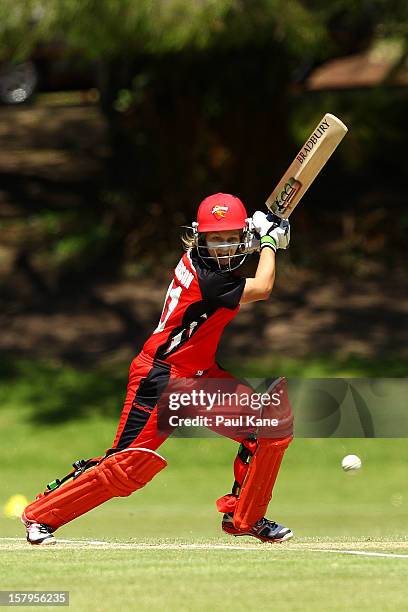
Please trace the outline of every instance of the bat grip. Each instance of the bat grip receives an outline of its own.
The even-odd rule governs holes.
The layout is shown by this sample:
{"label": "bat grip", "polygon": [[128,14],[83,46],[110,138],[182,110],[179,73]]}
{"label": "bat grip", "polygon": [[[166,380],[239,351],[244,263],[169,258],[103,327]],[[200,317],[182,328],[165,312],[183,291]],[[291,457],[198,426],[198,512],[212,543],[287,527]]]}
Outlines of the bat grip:
{"label": "bat grip", "polygon": [[282,220],[282,218],[270,211],[271,212],[267,213],[267,220],[273,222],[276,227],[279,226]]}

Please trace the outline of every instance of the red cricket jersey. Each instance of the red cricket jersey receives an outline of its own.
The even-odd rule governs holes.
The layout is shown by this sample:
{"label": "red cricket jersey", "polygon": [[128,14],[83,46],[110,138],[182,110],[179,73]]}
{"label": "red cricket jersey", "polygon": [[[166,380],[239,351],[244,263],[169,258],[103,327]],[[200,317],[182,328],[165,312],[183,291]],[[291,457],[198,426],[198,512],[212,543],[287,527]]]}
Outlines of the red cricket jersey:
{"label": "red cricket jersey", "polygon": [[222,272],[217,268],[204,264],[197,254],[196,248],[183,255],[174,271],[173,279],[169,286],[158,326],[144,345],[143,351],[152,358],[162,360],[192,374],[206,370],[214,364],[217,347],[224,328],[238,313],[240,301],[246,281],[230,272]]}

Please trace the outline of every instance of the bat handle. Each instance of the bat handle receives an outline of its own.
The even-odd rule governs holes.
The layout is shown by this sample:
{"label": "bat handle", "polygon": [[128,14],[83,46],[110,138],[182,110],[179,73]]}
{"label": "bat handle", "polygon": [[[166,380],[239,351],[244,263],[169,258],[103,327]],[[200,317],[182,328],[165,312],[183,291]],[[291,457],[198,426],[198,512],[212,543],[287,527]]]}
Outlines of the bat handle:
{"label": "bat handle", "polygon": [[276,227],[279,226],[282,220],[282,218],[270,211],[271,212],[267,213],[267,219],[275,224]]}

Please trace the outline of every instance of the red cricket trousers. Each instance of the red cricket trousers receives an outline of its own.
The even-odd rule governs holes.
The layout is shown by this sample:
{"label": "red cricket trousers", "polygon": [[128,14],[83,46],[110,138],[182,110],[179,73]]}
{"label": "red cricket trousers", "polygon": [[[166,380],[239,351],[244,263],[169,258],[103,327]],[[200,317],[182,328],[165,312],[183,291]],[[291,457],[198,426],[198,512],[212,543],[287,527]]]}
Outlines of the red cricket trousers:
{"label": "red cricket trousers", "polygon": [[[163,361],[154,360],[142,351],[131,363],[126,397],[112,449],[123,449],[129,447],[138,447],[156,450],[167,438],[171,434],[158,429],[158,403],[162,395],[171,381],[178,378],[192,378],[192,374],[181,370]],[[229,436],[241,444],[234,462],[234,482],[232,493],[220,498],[217,503],[218,509],[222,512],[234,511],[236,499],[244,480],[250,458],[256,450],[257,444],[256,440],[248,438],[236,437]],[[237,379],[228,372],[214,363],[211,368],[200,374],[200,378],[221,379],[230,379],[240,390],[246,389],[251,393],[252,389]]]}
{"label": "red cricket trousers", "polygon": [[[142,351],[131,363],[126,397],[114,442],[113,448],[121,449],[129,447],[141,447],[155,450],[167,439],[168,435],[158,431],[157,414],[157,405],[162,395],[171,381],[178,378],[193,378],[192,374],[174,367],[162,361],[154,360]],[[200,374],[199,378],[228,379],[236,382],[237,387],[245,387],[242,382],[237,379],[227,371],[214,364],[211,368]],[[241,438],[231,437],[238,442],[242,442]]]}

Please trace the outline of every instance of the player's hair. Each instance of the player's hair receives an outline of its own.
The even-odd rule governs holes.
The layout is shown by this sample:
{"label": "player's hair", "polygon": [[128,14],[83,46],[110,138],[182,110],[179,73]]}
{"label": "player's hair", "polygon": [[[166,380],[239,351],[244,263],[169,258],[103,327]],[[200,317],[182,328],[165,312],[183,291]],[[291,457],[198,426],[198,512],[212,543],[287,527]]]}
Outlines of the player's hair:
{"label": "player's hair", "polygon": [[184,250],[187,251],[191,249],[196,245],[196,241],[195,238],[191,232],[192,231],[186,231],[181,237],[181,238],[183,245]]}

